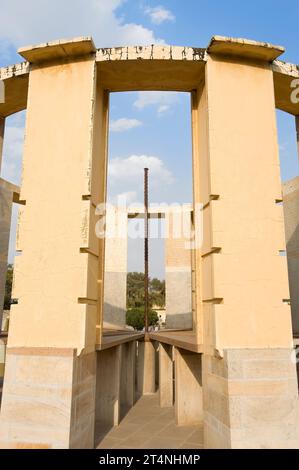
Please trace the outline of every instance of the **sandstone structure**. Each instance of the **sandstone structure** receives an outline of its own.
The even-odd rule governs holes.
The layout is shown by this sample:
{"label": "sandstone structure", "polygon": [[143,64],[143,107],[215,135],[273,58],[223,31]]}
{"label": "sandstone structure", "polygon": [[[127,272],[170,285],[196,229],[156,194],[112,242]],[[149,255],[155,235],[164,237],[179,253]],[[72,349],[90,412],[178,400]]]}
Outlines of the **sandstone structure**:
{"label": "sandstone structure", "polygon": [[[24,63],[0,69],[0,79],[4,81],[6,101],[0,105],[0,119],[27,108],[23,176],[19,199],[24,202],[19,225],[18,248],[21,252],[16,262],[13,295],[19,302],[12,307],[0,421],[0,444],[7,448],[64,448],[93,447],[95,424],[118,425],[125,407],[132,406],[135,399],[135,362],[136,356],[139,391],[149,394],[155,390],[157,344],[160,345],[159,389],[161,406],[174,403],[167,381],[171,383],[175,361],[175,411],[178,425],[203,421],[205,448],[256,448],[299,447],[298,388],[295,363],[291,361],[293,342],[286,257],[279,256],[285,245],[275,108],[291,113],[298,122],[299,104],[293,97],[293,82],[299,78],[299,67],[277,60],[285,49],[266,43],[215,36],[206,49],[159,45],[155,46],[97,49],[90,37],[20,48]],[[103,326],[105,239],[96,237],[94,228],[98,218],[94,208],[106,200],[107,150],[109,92],[134,90],[162,90],[190,92],[192,97],[193,165],[194,206],[202,203],[203,221],[203,242],[194,248],[194,297],[193,330],[152,333],[146,337],[138,333],[107,334]]]}

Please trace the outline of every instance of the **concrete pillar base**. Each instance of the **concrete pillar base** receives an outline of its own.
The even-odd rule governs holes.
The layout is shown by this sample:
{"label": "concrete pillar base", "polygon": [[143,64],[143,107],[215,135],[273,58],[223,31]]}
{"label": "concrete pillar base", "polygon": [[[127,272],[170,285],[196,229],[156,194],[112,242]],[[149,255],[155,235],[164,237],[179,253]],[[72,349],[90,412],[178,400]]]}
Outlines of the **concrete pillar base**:
{"label": "concrete pillar base", "polygon": [[104,350],[97,353],[96,391],[96,425],[98,429],[105,431],[119,424],[120,420],[120,388],[121,384],[120,380],[121,376],[121,345]]}
{"label": "concrete pillar base", "polygon": [[299,410],[298,389],[295,364],[291,362],[291,350],[285,349],[232,349],[224,351],[224,359],[204,355],[203,360],[204,402],[204,448],[299,448]]}
{"label": "concrete pillar base", "polygon": [[155,364],[156,354],[154,343],[150,341],[146,341],[142,342],[138,342],[137,369],[137,390],[139,395],[152,394],[156,392],[155,368]]}
{"label": "concrete pillar base", "polygon": [[6,350],[7,338],[0,338],[0,378],[3,378],[4,376],[5,364]]}
{"label": "concrete pillar base", "polygon": [[173,351],[173,346],[161,343],[160,342],[159,349],[159,395],[160,407],[172,407],[173,405],[173,359],[172,355]]}
{"label": "concrete pillar base", "polygon": [[175,409],[176,425],[193,425],[200,424],[203,420],[202,389],[202,372],[201,355],[175,347]]}
{"label": "concrete pillar base", "polygon": [[0,420],[0,447],[17,449],[26,448],[56,448],[94,448],[95,386],[95,352],[77,357],[75,349],[39,348],[7,348],[5,375]]}
{"label": "concrete pillar base", "polygon": [[121,391],[120,396],[121,400],[120,404],[121,408],[121,417],[123,417],[127,412],[135,403],[136,374],[136,341],[131,341],[133,342],[126,343],[122,345],[121,370],[121,385],[120,383]]}

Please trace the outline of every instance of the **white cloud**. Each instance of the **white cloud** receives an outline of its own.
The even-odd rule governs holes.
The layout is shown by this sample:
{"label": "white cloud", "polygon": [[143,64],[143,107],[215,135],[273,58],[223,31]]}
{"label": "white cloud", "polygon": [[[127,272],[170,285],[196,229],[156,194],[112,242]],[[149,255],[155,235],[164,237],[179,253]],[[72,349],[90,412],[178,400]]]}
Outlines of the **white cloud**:
{"label": "white cloud", "polygon": [[152,22],[153,23],[159,25],[166,21],[175,21],[175,17],[171,11],[167,9],[162,6],[159,6],[155,7],[148,7],[145,9],[145,13],[149,16]]}
{"label": "white cloud", "polygon": [[122,118],[116,120],[112,120],[110,124],[110,128],[111,132],[122,132],[130,130],[134,128],[142,126],[142,122],[136,119]]}
{"label": "white cloud", "polygon": [[16,184],[20,184],[21,179],[22,161],[24,142],[24,124],[25,112],[21,112],[7,119],[5,129],[4,140],[3,157],[1,171],[1,176],[6,179]]}
{"label": "white cloud", "polygon": [[165,113],[166,112],[170,109],[170,106],[168,105],[162,105],[160,106],[159,106],[158,110],[158,114],[160,114],[160,115]]}
{"label": "white cloud", "polygon": [[105,47],[121,45],[140,45],[165,42],[155,37],[153,31],[139,24],[133,23],[126,23],[120,15],[117,10],[126,0],[50,0],[26,0],[26,2],[19,0],[1,0],[0,29],[0,41],[6,45],[22,46],[50,41],[56,39],[92,35],[97,47]]}
{"label": "white cloud", "polygon": [[179,98],[179,93],[177,92],[148,91],[138,92],[138,96],[136,101],[134,103],[134,107],[141,110],[149,106],[158,106],[157,112],[160,114],[170,109],[170,107],[178,102]]}
{"label": "white cloud", "polygon": [[120,206],[126,206],[131,204],[137,201],[138,200],[138,196],[136,191],[125,191],[125,192],[117,194],[118,195],[113,195],[112,198],[109,198],[109,201],[114,204],[116,204]]}
{"label": "white cloud", "polygon": [[[149,173],[150,187],[158,189],[162,188],[164,189],[175,181],[171,172],[160,158],[154,156],[142,155],[131,155],[131,156],[124,158],[117,157],[110,160],[108,167],[108,175],[109,193],[110,199],[114,199],[117,195],[134,191],[134,202],[137,202],[136,194],[138,197],[139,202],[143,200],[143,186],[144,168],[149,168]],[[128,202],[132,202],[132,199]]]}

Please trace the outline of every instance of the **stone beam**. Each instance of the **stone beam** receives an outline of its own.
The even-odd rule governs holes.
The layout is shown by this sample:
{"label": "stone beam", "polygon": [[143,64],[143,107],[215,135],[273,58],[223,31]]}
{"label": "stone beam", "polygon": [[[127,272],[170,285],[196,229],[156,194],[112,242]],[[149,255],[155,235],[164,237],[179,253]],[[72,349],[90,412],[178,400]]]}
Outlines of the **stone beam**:
{"label": "stone beam", "polygon": [[18,53],[27,61],[33,64],[38,64],[46,62],[55,61],[60,59],[64,60],[66,59],[87,56],[97,51],[91,37],[87,36],[88,37],[80,37],[69,40],[57,40],[37,45],[32,45],[19,48]]}
{"label": "stone beam", "polygon": [[260,42],[252,40],[240,38],[233,38],[221,36],[213,36],[207,50],[208,53],[227,57],[231,57],[248,59],[252,59],[256,61],[272,62],[285,52],[284,47],[270,44],[271,43]]}

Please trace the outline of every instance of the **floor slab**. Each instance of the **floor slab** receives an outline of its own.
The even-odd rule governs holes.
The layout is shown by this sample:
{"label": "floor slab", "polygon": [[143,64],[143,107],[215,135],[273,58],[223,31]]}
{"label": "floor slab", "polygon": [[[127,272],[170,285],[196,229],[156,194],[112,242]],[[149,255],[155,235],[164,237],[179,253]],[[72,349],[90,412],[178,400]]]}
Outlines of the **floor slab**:
{"label": "floor slab", "polygon": [[121,422],[119,426],[113,428],[105,434],[101,430],[98,424],[96,431],[96,447],[100,449],[199,449],[203,448],[203,425],[189,426],[176,426],[175,421],[175,414],[174,407],[170,408],[160,408],[159,403],[159,396],[156,394],[141,397]]}

